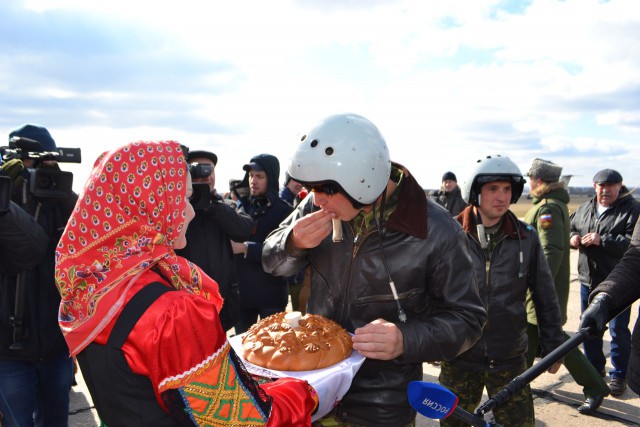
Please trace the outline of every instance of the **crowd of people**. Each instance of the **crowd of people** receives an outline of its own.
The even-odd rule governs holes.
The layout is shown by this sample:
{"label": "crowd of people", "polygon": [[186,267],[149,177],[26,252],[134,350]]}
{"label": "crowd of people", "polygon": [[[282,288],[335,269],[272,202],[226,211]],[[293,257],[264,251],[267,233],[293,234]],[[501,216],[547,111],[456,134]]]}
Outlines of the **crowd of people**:
{"label": "crowd of people", "polygon": [[[61,171],[54,156],[38,157],[32,153],[55,152],[56,142],[45,127],[28,123],[10,132],[0,171],[0,426],[68,426],[69,395],[78,365],[104,426],[250,425],[293,426],[414,426],[416,413],[407,400],[408,384],[423,379],[423,362],[440,365],[439,382],[457,395],[460,407],[473,413],[486,389],[490,397],[570,337],[562,328],[567,319],[571,249],[577,250],[583,315],[580,328],[590,337],[547,370],[554,374],[563,362],[585,395],[580,414],[594,413],[608,395],[619,396],[628,388],[640,393],[640,327],[629,332],[630,306],[638,297],[640,203],[633,198],[616,169],[602,169],[592,178],[596,196],[569,214],[569,193],[560,178],[562,167],[549,160],[534,158],[526,175],[506,156],[490,155],[471,165],[460,186],[455,172],[444,172],[440,189],[428,194],[407,168],[393,159],[386,141],[375,124],[357,114],[339,114],[325,118],[307,132],[284,169],[273,154],[255,154],[241,168],[244,178],[231,180],[224,195],[216,191],[217,154],[171,141],[133,142],[104,153],[95,161],[82,193],[44,194],[34,190],[35,171]],[[289,303],[293,310],[326,316],[351,333],[354,351],[365,357],[346,394],[325,414],[311,422],[320,401],[331,398],[311,382],[292,378],[257,382],[228,340],[245,332],[260,319],[287,309]],[[532,392],[527,386],[493,411],[497,423],[507,426],[535,426]],[[509,209],[523,194],[527,177],[533,206],[522,220]],[[610,325],[612,369],[606,382],[603,334]],[[451,416],[440,423],[445,426],[465,425]]]}

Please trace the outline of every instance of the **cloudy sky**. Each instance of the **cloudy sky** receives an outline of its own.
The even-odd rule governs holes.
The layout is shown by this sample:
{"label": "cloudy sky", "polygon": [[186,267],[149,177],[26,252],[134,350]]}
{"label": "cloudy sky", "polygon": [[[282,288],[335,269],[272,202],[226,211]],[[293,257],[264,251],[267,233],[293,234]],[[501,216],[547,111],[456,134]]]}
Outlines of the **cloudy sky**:
{"label": "cloudy sky", "polygon": [[284,169],[302,134],[325,115],[350,111],[373,120],[386,138],[392,158],[410,168],[424,188],[437,188],[444,171],[453,170],[461,183],[480,157],[498,153],[511,157],[525,173],[535,156],[562,164],[565,173],[574,175],[571,185],[589,186],[595,171],[609,167],[619,170],[631,188],[640,184],[640,14],[633,0],[430,1],[418,0],[253,0],[226,2],[183,0],[176,2],[125,0],[18,0],[0,2],[0,129],[6,134],[21,123],[39,123],[48,127],[60,147],[82,147],[83,164],[62,166],[75,175],[74,189],[80,190],[98,153],[139,139],[176,139],[194,149],[208,149],[218,154],[218,191],[226,190],[228,178],[243,177],[242,166],[255,154],[270,153],[278,156]]}

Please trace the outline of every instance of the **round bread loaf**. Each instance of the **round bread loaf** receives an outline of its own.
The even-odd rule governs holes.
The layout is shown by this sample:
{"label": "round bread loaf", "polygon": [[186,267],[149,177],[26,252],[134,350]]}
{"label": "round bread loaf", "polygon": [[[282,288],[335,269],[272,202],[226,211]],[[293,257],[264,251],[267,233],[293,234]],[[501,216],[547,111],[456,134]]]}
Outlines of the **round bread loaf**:
{"label": "round bread loaf", "polygon": [[299,312],[289,313],[281,312],[262,319],[251,327],[242,339],[242,350],[244,359],[258,366],[273,370],[294,371],[306,371],[324,368],[340,362],[348,357],[352,351],[352,341],[350,335],[335,322],[320,315],[306,314],[302,317]]}

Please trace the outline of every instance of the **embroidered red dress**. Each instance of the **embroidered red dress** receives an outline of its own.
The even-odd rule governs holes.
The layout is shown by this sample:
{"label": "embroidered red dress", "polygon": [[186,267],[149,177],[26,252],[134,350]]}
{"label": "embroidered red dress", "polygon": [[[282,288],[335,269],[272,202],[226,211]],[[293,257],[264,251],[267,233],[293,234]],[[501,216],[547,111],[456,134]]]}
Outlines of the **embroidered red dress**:
{"label": "embroidered red dress", "polygon": [[[166,292],[157,297],[139,317],[120,348],[130,372],[107,366],[110,359],[100,359],[101,368],[113,376],[98,376],[91,393],[99,393],[104,418],[112,420],[108,425],[131,425],[131,420],[121,419],[120,413],[134,414],[141,425],[145,425],[145,414],[135,414],[135,404],[119,412],[119,406],[126,407],[128,393],[153,393],[159,406],[179,425],[211,426],[310,425],[310,415],[317,403],[315,394],[306,382],[288,379],[258,386],[246,372],[228,343],[218,316],[222,303],[216,283],[193,264],[175,254],[173,244],[183,228],[185,220],[187,171],[182,150],[177,141],[132,143],[104,154],[98,158],[60,241],[56,252],[56,282],[62,297],[58,319],[72,355],[84,354],[88,366],[92,366],[93,350],[107,344],[113,328],[127,303],[148,284],[158,282],[178,292]],[[138,377],[148,381],[150,390],[127,389],[127,381]]]}

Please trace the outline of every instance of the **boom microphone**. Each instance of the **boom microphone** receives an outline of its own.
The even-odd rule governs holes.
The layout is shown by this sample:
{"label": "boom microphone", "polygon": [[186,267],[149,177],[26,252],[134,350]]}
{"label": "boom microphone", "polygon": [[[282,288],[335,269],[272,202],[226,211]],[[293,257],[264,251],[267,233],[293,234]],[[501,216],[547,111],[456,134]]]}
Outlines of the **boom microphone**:
{"label": "boom microphone", "polygon": [[482,417],[471,413],[457,406],[458,402],[457,396],[446,388],[438,384],[419,381],[413,381],[409,383],[407,393],[409,402],[414,409],[419,413],[430,419],[443,419],[452,416],[474,427],[487,427],[489,426],[500,427],[498,424],[486,422]]}
{"label": "boom microphone", "polygon": [[9,146],[12,148],[17,148],[29,152],[38,152],[42,150],[41,142],[35,140],[23,137],[19,137],[13,136],[10,140]]}

